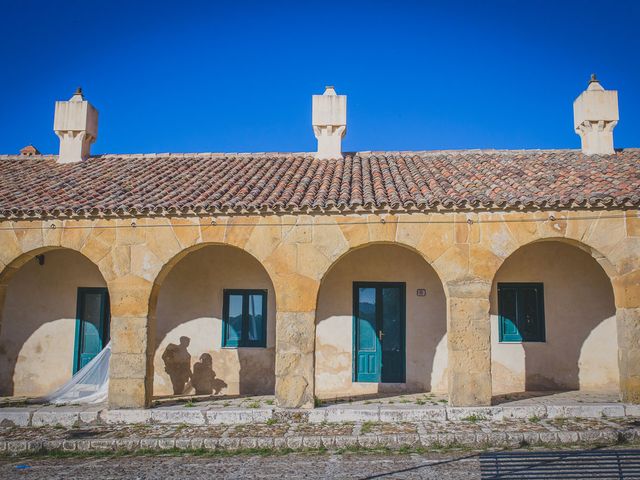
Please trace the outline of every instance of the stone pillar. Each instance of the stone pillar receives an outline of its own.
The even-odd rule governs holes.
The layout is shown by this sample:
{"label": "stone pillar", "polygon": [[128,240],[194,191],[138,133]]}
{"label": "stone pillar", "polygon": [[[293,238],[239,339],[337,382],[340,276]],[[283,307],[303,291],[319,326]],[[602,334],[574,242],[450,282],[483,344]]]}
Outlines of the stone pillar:
{"label": "stone pillar", "polygon": [[640,270],[633,270],[612,280],[616,304],[616,316],[617,326],[621,399],[625,402],[640,404]]}
{"label": "stone pillar", "polygon": [[458,280],[447,283],[447,301],[448,373],[449,404],[453,406],[483,406],[491,404],[492,389],[491,376],[490,297],[491,283],[480,279]]}
{"label": "stone pillar", "polygon": [[152,398],[152,346],[149,341],[149,332],[148,309],[151,290],[151,283],[141,278],[129,275],[115,280],[108,285],[111,305],[111,335],[112,353],[110,363],[109,408],[142,408],[150,406]]}
{"label": "stone pillar", "polygon": [[275,372],[276,376],[275,389],[277,405],[286,408],[314,408],[314,359],[315,337],[315,310],[304,312],[282,312],[278,311],[276,329],[276,351]]}
{"label": "stone pillar", "polygon": [[623,402],[640,404],[640,307],[633,308],[617,308],[616,313],[618,337],[620,381],[621,398]]}

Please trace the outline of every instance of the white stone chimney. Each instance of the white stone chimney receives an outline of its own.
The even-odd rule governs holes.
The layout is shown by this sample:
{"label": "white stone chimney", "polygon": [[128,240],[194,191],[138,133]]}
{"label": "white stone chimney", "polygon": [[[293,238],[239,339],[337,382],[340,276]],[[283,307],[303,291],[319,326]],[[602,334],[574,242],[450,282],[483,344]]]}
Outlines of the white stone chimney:
{"label": "white stone chimney", "polygon": [[617,91],[605,90],[596,78],[593,73],[588,87],[574,102],[574,125],[576,133],[581,137],[582,152],[587,155],[605,155],[614,154],[613,130],[619,119]]}
{"label": "white stone chimney", "polygon": [[57,101],[55,107],[54,130],[60,141],[60,147],[58,159],[58,163],[66,163],[77,162],[87,159],[90,155],[90,146],[97,139],[98,121],[98,112],[89,102],[84,99],[81,88],[78,88],[72,97],[67,101]]}
{"label": "white stone chimney", "polygon": [[314,133],[318,141],[318,149],[315,157],[322,159],[333,159],[342,157],[341,142],[346,133],[346,103],[347,99],[346,95],[337,95],[333,86],[327,86],[323,95],[313,95],[312,104],[312,122]]}

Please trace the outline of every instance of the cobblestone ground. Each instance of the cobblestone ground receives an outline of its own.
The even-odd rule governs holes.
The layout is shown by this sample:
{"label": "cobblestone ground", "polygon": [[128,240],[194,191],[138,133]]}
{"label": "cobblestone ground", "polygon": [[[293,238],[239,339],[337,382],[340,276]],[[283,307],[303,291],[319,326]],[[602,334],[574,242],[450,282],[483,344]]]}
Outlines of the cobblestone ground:
{"label": "cobblestone ground", "polygon": [[472,415],[465,420],[455,421],[310,423],[272,420],[266,423],[231,425],[145,424],[123,425],[91,425],[69,428],[58,426],[26,427],[0,426],[0,454],[13,455],[28,452],[64,450],[80,452],[95,451],[188,450],[218,450],[233,451],[250,449],[281,450],[372,448],[382,447],[397,450],[403,448],[427,448],[431,450],[461,446],[469,448],[503,447],[510,448],[539,445],[613,445],[621,443],[640,443],[640,420],[630,417],[608,418],[561,418],[545,419],[533,418],[516,420],[488,421]]}
{"label": "cobblestone ground", "polygon": [[394,479],[436,479],[443,480],[456,479],[475,480],[480,478],[478,456],[473,454],[427,455],[328,454],[322,455],[291,454],[284,456],[237,456],[214,458],[207,458],[187,456],[173,457],[154,456],[149,457],[77,458],[56,459],[52,458],[29,458],[4,460],[0,461],[0,478],[57,479],[208,479],[212,478],[239,479],[253,478],[262,479],[302,478],[307,479],[371,479],[375,478]]}

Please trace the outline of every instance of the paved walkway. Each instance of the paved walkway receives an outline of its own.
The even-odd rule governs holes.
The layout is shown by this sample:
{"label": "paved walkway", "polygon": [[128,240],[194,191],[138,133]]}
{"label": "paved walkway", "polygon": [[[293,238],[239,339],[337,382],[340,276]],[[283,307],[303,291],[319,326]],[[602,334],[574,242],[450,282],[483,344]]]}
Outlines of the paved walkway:
{"label": "paved walkway", "polygon": [[631,418],[569,419],[565,418],[541,419],[479,420],[471,416],[465,420],[397,422],[371,422],[311,423],[286,420],[240,425],[137,424],[133,425],[98,425],[69,428],[48,426],[36,427],[0,427],[0,452],[12,454],[34,451],[97,451],[101,450],[120,451],[151,450],[229,450],[258,449],[275,450],[379,448],[400,449],[437,449],[458,447],[479,448],[517,447],[540,445],[613,445],[621,443],[636,444],[640,442],[640,419]]}
{"label": "paved walkway", "polygon": [[428,394],[403,395],[383,398],[325,402],[313,410],[287,410],[275,408],[273,396],[258,396],[230,399],[196,399],[189,397],[156,401],[153,409],[108,410],[105,405],[81,406],[30,405],[18,404],[13,401],[0,408],[0,425],[26,427],[59,426],[67,427],[101,425],[146,424],[231,425],[264,423],[272,421],[292,421],[304,423],[377,422],[392,422],[453,421],[471,418],[484,421],[496,421],[513,419],[604,418],[640,417],[640,405],[621,404],[613,395],[583,392],[567,392],[542,396],[530,393],[525,396],[504,399],[497,405],[489,407],[450,407],[444,397]]}
{"label": "paved walkway", "polygon": [[581,392],[570,392],[543,396],[529,394],[524,398],[509,398],[492,407],[449,407],[444,398],[426,394],[329,402],[312,410],[287,410],[275,408],[273,397],[251,397],[239,399],[214,399],[195,401],[191,398],[160,400],[152,409],[109,410],[103,405],[90,406],[14,405],[0,408],[0,450],[11,453],[45,449],[85,450],[194,449],[222,449],[231,450],[251,448],[281,449],[378,447],[401,448],[428,448],[460,445],[474,447],[561,444],[610,444],[640,441],[640,406],[623,404],[610,395]]}
{"label": "paved walkway", "polygon": [[20,458],[0,459],[0,478],[28,478],[32,480],[71,479],[93,480],[102,478],[115,479],[161,479],[166,480],[203,479],[271,479],[302,478],[311,480],[338,479],[411,479],[458,480],[480,480],[480,462],[476,455],[450,455],[345,454],[329,454],[323,455],[293,454],[284,456],[241,455],[221,458],[186,456],[148,456],[101,458]]}

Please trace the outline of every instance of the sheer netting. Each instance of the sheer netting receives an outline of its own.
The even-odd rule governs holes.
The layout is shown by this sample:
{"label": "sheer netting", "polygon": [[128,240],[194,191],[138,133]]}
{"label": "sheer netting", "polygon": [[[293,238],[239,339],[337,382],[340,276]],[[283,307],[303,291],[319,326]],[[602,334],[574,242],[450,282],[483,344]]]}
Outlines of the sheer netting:
{"label": "sheer netting", "polygon": [[95,404],[107,401],[109,377],[109,367],[111,352],[111,347],[110,342],[90,362],[81,369],[66,383],[52,393],[34,400],[38,403],[69,404]]}

